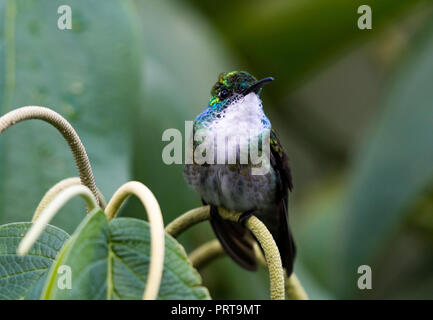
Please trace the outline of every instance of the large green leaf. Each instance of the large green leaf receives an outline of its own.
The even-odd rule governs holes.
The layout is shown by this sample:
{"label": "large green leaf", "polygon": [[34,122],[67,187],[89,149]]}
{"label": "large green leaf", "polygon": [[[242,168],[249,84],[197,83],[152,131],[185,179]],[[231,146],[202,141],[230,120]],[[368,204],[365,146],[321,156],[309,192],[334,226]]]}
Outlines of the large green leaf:
{"label": "large green leaf", "polygon": [[[90,157],[98,186],[107,197],[122,183],[129,178],[130,153],[129,138],[130,123],[140,101],[141,58],[142,60],[140,30],[137,26],[137,18],[129,0],[84,1],[76,0],[9,0],[0,2],[0,115],[23,105],[42,105],[54,109],[70,121],[81,137]],[[29,219],[45,191],[60,179],[77,175],[72,156],[61,136],[55,129],[38,121],[33,121],[17,125],[0,135],[0,223]],[[68,205],[53,223],[68,231],[73,231],[82,217],[73,213],[83,212],[83,204],[77,200]],[[57,12],[59,5],[69,5],[72,10],[72,30],[58,30],[57,21],[60,16]]]}
{"label": "large green leaf", "polygon": [[[148,222],[131,218],[119,218],[108,222],[104,213],[99,210],[88,215],[71,238],[65,245],[52,269],[42,296],[45,299],[141,299],[147,280],[148,270],[150,259],[150,232]],[[203,299],[210,298],[206,288],[200,286],[200,276],[190,264],[182,247],[170,236],[166,234],[166,249],[163,276],[158,299]],[[72,272],[72,289],[60,289],[57,285],[62,275],[56,272],[63,265],[69,266]]]}
{"label": "large green leaf", "polygon": [[58,228],[48,225],[47,227],[26,256],[22,257],[16,254],[17,248],[19,243],[32,225],[29,221],[28,223],[13,223],[0,226],[0,299],[20,299],[27,295],[47,273],[49,269],[65,241],[69,238],[68,234]]}
{"label": "large green leaf", "polygon": [[[352,276],[356,276],[355,269],[361,264],[374,263],[373,259],[378,257],[380,251],[415,203],[420,195],[433,181],[433,91],[431,87],[433,80],[433,24],[411,47],[412,52],[407,58],[407,62],[393,76],[394,81],[384,102],[384,110],[357,156],[350,185],[346,211],[347,219],[344,220],[344,229],[347,235],[347,242],[345,248],[346,269]],[[392,246],[387,250],[393,250]]]}

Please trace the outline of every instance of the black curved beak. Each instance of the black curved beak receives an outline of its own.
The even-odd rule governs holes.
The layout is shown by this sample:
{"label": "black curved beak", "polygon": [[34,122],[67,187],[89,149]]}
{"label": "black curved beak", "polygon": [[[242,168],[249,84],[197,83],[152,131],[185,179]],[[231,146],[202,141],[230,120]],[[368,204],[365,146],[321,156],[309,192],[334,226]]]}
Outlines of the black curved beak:
{"label": "black curved beak", "polygon": [[245,96],[250,93],[255,91],[256,95],[259,91],[264,85],[269,83],[273,81],[275,79],[272,77],[269,77],[262,79],[255,82],[241,93]]}

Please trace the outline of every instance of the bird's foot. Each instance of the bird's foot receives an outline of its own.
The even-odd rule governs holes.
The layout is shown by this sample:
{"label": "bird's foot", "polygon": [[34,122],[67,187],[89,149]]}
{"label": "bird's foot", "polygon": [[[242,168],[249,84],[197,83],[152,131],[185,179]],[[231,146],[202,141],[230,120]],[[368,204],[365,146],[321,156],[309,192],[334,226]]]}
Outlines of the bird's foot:
{"label": "bird's foot", "polygon": [[255,214],[255,210],[249,210],[244,212],[239,216],[238,222],[245,226],[246,221],[252,216]]}
{"label": "bird's foot", "polygon": [[210,214],[211,218],[216,219],[221,219],[221,218],[218,211],[218,207],[213,205],[210,205]]}

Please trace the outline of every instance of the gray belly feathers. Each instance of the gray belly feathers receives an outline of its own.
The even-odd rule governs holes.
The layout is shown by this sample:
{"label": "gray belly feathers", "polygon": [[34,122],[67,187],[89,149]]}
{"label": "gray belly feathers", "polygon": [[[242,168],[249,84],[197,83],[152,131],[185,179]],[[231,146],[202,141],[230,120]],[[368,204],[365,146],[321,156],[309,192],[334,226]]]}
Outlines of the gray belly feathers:
{"label": "gray belly feathers", "polygon": [[244,212],[250,210],[265,211],[274,209],[275,201],[275,192],[276,186],[275,175],[272,169],[265,175],[252,175],[250,165],[223,165],[219,164],[205,165],[192,164],[185,165],[184,172],[185,179],[199,194],[203,200],[210,204],[231,210]]}

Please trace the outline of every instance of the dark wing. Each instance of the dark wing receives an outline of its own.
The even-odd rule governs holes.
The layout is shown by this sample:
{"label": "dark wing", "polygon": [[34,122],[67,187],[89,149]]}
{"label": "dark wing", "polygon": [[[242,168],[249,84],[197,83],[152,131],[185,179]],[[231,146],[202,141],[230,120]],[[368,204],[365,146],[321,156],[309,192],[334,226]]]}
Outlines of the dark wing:
{"label": "dark wing", "polygon": [[255,271],[257,267],[253,244],[254,240],[252,233],[244,226],[240,223],[230,221],[226,220],[219,216],[218,209],[216,206],[210,205],[210,220],[213,231],[219,240],[226,253],[237,263],[244,268],[251,271]]}
{"label": "dark wing", "polygon": [[275,131],[272,128],[270,138],[271,160],[271,164],[274,170],[278,171],[282,185],[280,186],[291,191],[293,190],[293,186],[291,172],[288,161],[288,158],[283,149],[283,148]]}
{"label": "dark wing", "polygon": [[293,272],[293,265],[296,253],[296,249],[293,237],[290,230],[288,220],[288,194],[289,190],[292,191],[293,187],[291,172],[288,161],[288,158],[284,151],[275,131],[272,128],[270,136],[270,151],[271,164],[277,176],[277,195],[276,195],[278,228],[276,232],[274,230],[273,235],[280,251],[283,266],[286,270],[288,276]]}

